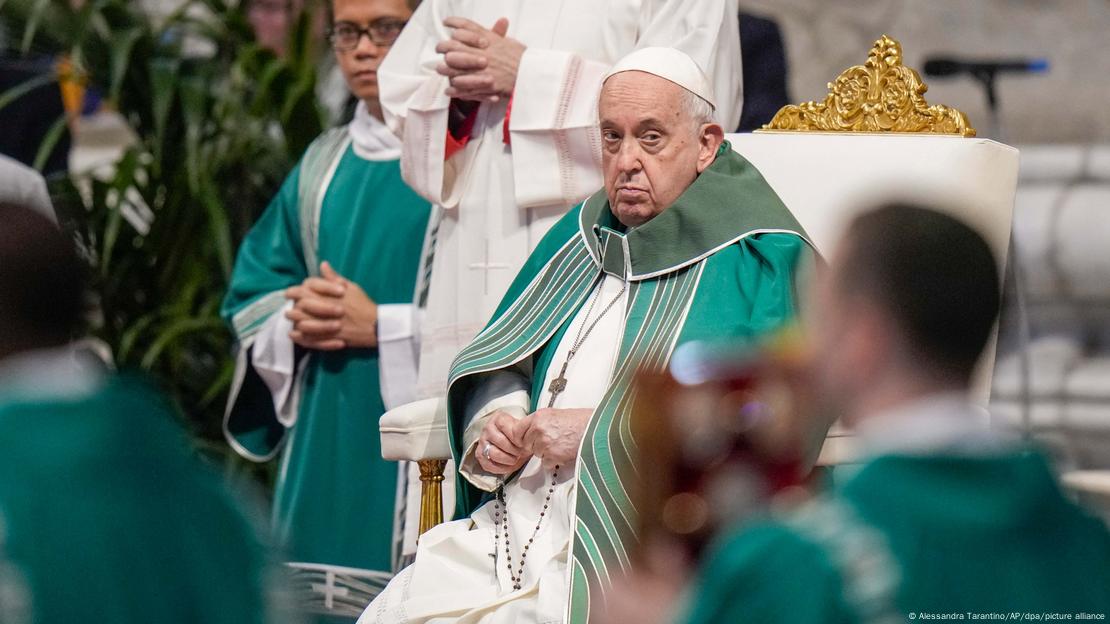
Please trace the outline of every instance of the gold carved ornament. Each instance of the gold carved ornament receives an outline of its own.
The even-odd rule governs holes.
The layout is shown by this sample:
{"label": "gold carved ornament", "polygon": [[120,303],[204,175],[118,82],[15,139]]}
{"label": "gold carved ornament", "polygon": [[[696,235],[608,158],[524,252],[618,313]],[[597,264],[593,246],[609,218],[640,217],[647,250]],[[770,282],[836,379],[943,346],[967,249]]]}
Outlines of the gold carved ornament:
{"label": "gold carved ornament", "polygon": [[950,134],[974,138],[976,132],[962,111],[942,105],[928,105],[923,95],[928,88],[916,71],[904,65],[900,42],[884,35],[874,43],[865,64],[848,68],[828,85],[829,92],[823,102],[812,101],[783,107],[762,130],[783,131],[876,132]]}

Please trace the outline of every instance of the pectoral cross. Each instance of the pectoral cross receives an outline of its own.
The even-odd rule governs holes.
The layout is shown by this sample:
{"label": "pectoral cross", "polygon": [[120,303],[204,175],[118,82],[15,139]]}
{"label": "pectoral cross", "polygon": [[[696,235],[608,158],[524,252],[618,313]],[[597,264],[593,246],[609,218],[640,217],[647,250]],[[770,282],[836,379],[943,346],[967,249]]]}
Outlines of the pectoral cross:
{"label": "pectoral cross", "polygon": [[484,258],[482,262],[468,264],[468,268],[474,270],[480,269],[484,270],[484,294],[489,294],[489,273],[491,269],[512,269],[510,264],[490,262],[490,244],[488,238],[485,242]]}
{"label": "pectoral cross", "polygon": [[568,380],[565,375],[569,364],[569,357],[568,360],[564,362],[559,374],[555,379],[552,379],[548,389],[551,393],[548,408],[552,408],[557,398],[566,388]]}

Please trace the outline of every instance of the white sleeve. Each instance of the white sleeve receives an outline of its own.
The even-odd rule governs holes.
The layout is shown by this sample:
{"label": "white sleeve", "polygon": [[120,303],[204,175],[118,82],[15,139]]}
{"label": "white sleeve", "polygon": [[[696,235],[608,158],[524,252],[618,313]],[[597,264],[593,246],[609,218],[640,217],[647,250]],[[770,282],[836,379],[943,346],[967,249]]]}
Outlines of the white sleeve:
{"label": "white sleeve", "polygon": [[451,36],[442,23],[447,15],[442,14],[443,4],[440,0],[424,0],[417,9],[379,67],[379,98],[387,125],[402,141],[401,169],[403,178],[413,190],[432,203],[451,209],[457,205],[460,185],[454,184],[458,172],[462,171],[471,150],[462,150],[448,161],[444,159],[448,126],[448,112],[451,100],[445,93],[449,83],[447,78],[436,73],[435,68],[442,56],[435,52],[435,45]]}
{"label": "white sleeve", "polygon": [[379,372],[381,393],[386,410],[414,401],[419,353],[418,332],[414,329],[419,326],[417,306],[410,304],[380,304],[378,308],[378,347],[380,358]]}
{"label": "white sleeve", "polygon": [[505,411],[519,420],[527,415],[530,404],[528,377],[521,372],[509,369],[496,371],[485,376],[468,399],[465,410],[468,417],[468,423],[462,437],[464,450],[459,466],[459,474],[476,487],[485,491],[493,491],[501,484],[501,476],[486,472],[479,464],[476,457],[478,439],[490,416],[497,411]]}
{"label": "white sleeve", "polygon": [[553,204],[574,205],[602,186],[600,136],[597,119],[597,101],[602,80],[610,64],[585,59],[572,52],[528,47],[521,58],[509,122],[513,171],[529,173],[514,176],[516,203],[522,208]]}
{"label": "white sleeve", "polygon": [[294,390],[297,367],[295,360],[295,346],[289,335],[293,328],[293,323],[284,314],[293,307],[293,302],[289,301],[265,322],[254,337],[250,352],[251,364],[270,391],[273,398],[275,413],[279,422],[289,428],[295,423],[297,414],[297,398]]}
{"label": "white sleeve", "polygon": [[663,46],[676,48],[690,55],[706,73],[713,85],[717,105],[716,118],[726,132],[732,132],[738,126],[743,102],[741,59],[737,0],[644,0],[641,10],[641,33],[637,40],[636,47]]}

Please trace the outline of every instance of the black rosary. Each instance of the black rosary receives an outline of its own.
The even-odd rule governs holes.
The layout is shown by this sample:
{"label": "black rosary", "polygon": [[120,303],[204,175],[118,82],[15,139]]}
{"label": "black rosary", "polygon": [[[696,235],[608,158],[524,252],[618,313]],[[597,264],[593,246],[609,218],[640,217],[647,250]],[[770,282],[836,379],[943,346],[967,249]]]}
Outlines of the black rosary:
{"label": "black rosary", "polygon": [[[494,552],[490,555],[496,560],[499,536],[503,534],[506,557],[506,566],[515,590],[521,590],[526,559],[530,548],[537,536],[550,505],[556,487],[560,464],[553,468],[551,483],[532,535],[521,551],[519,566],[514,575],[510,544],[507,505],[504,494],[504,485],[497,489],[494,505],[494,522],[498,527],[494,533]],[[565,376],[570,360],[575,356],[582,344],[598,323],[623,295],[627,288],[627,282],[586,329],[586,324],[601,294],[599,289],[597,296],[593,298],[571,348],[557,378],[552,380],[549,387],[551,394],[547,408],[552,408],[557,397],[566,389],[567,381]]]}

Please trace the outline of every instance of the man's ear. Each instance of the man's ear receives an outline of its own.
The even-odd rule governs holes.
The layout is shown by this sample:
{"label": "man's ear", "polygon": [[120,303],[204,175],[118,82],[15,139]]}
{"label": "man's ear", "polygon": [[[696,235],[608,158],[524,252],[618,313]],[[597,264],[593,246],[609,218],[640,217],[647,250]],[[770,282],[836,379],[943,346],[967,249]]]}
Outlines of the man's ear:
{"label": "man's ear", "polygon": [[697,165],[697,171],[699,174],[709,167],[715,159],[717,152],[724,140],[724,132],[722,127],[716,123],[702,124],[699,136],[699,155]]}

